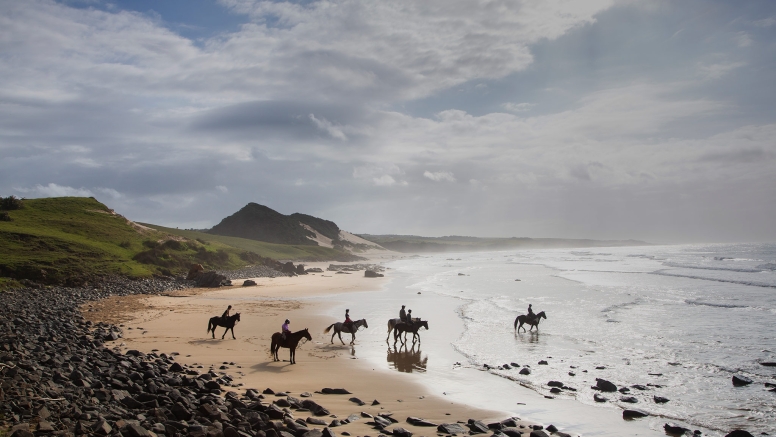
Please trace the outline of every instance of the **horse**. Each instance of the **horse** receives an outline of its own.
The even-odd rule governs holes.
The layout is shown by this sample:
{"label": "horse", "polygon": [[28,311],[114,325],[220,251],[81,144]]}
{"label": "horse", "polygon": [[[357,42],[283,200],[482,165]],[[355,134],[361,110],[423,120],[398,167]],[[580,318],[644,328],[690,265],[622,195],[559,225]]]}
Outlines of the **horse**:
{"label": "horse", "polygon": [[534,327],[538,328],[539,323],[542,318],[547,319],[546,315],[544,311],[538,313],[532,318],[527,315],[520,315],[516,317],[514,324],[515,328],[518,333],[521,326],[525,332],[524,324],[528,324],[531,326],[530,330],[533,330]]}
{"label": "horse", "polygon": [[216,316],[209,319],[207,334],[212,331],[213,338],[215,338],[215,330],[217,326],[226,327],[224,334],[222,336],[223,340],[227,331],[231,330],[233,338],[234,340],[235,338],[233,329],[236,323],[236,322],[240,321],[240,312],[233,315],[225,318]]}
{"label": "horse", "polygon": [[331,342],[333,345],[333,337],[337,334],[343,345],[345,344],[341,337],[341,332],[351,333],[352,337],[350,344],[354,344],[355,338],[355,332],[362,326],[368,328],[367,322],[364,318],[353,322],[353,327],[352,331],[341,322],[337,322],[331,325],[324,330],[324,333],[328,333],[334,327],[334,331],[331,338]]}
{"label": "horse", "polygon": [[295,359],[295,350],[302,338],[307,339],[309,342],[312,338],[307,328],[303,330],[287,334],[284,341],[282,333],[278,332],[274,333],[271,338],[271,353],[273,356],[273,361],[280,361],[278,357],[278,351],[281,347],[290,348],[290,364],[296,364]]}
{"label": "horse", "polygon": [[[402,333],[413,332],[413,344],[416,338],[420,344],[420,336],[418,332],[419,328],[424,327],[427,331],[429,328],[428,321],[423,321],[415,318],[411,326],[405,322],[401,322],[395,325],[394,330],[394,345],[399,337]],[[405,340],[402,340],[402,343],[405,343]]]}
{"label": "horse", "polygon": [[[395,318],[393,319],[389,319],[388,322],[387,326],[388,330],[388,335],[386,338],[386,342],[389,340],[390,334],[394,329],[396,325],[403,322],[400,318]],[[420,319],[418,318],[413,318],[413,321],[420,321]]]}

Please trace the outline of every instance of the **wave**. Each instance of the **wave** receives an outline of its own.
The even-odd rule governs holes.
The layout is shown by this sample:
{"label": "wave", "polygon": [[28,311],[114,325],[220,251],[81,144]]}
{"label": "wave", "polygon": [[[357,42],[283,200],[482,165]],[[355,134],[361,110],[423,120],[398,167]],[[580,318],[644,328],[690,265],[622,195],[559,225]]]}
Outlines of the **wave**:
{"label": "wave", "polygon": [[[720,271],[726,271],[746,273],[759,273],[763,271],[759,265],[756,269],[746,268],[736,268],[714,267],[697,266],[681,264],[677,263],[669,262],[664,262],[663,265],[669,267],[691,269],[707,270]],[[776,264],[774,264],[774,269],[776,269]]]}
{"label": "wave", "polygon": [[689,275],[673,274],[660,270],[658,271],[648,273],[650,274],[673,277],[677,277],[710,281],[726,283],[730,283],[749,286],[753,286],[767,288],[776,288],[776,284],[770,284],[751,281],[731,280],[715,278],[711,278],[698,276]]}
{"label": "wave", "polygon": [[727,304],[717,303],[706,302],[695,300],[688,300],[683,301],[686,303],[692,305],[697,305],[714,307],[725,308],[749,308],[748,306],[744,305]]}
{"label": "wave", "polygon": [[757,266],[758,269],[767,270],[772,270],[776,271],[776,263],[765,263],[767,264],[762,264]]}

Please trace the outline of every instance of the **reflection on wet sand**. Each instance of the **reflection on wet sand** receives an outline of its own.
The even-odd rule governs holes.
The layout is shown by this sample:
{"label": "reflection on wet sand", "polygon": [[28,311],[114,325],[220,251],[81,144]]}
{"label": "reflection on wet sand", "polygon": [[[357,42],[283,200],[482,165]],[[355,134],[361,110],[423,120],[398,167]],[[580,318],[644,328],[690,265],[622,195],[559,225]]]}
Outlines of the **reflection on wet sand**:
{"label": "reflection on wet sand", "polygon": [[391,363],[392,367],[401,372],[407,373],[418,372],[426,372],[428,357],[422,358],[419,345],[416,351],[414,343],[411,348],[408,350],[406,345],[398,348],[388,348],[387,357],[387,361]]}

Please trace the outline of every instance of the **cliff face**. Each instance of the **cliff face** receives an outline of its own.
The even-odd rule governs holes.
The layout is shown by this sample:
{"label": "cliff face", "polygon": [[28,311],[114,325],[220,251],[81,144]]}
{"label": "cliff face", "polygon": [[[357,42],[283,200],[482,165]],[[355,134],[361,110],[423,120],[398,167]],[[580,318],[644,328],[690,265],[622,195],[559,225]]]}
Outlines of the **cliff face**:
{"label": "cliff face", "polygon": [[309,226],[322,234],[336,239],[339,234],[339,229],[335,223],[312,216],[297,213],[290,215],[284,215],[266,206],[254,203],[250,203],[234,214],[225,218],[208,232],[217,235],[238,237],[279,244],[304,245],[318,245],[310,238],[315,238],[315,233],[303,227],[300,222]]}

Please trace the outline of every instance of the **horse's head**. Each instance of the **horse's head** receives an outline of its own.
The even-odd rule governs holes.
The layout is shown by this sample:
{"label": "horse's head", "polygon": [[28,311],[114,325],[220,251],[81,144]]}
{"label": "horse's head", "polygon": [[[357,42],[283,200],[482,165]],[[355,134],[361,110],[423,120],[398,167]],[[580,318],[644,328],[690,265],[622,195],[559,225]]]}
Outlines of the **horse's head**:
{"label": "horse's head", "polygon": [[303,332],[303,338],[307,339],[309,341],[313,340],[312,339],[311,335],[306,327],[302,332]]}
{"label": "horse's head", "polygon": [[235,314],[236,321],[240,321],[241,320],[240,318],[240,314],[239,312]]}
{"label": "horse's head", "polygon": [[429,329],[428,322],[429,321],[420,321],[420,326],[424,327],[427,331]]}
{"label": "horse's head", "polygon": [[547,319],[546,315],[544,311],[542,311],[536,314],[537,318],[542,318]]}
{"label": "horse's head", "polygon": [[362,319],[358,321],[361,324],[366,328],[368,328],[368,325],[366,319]]}

